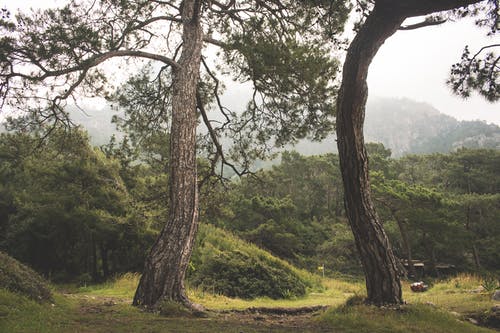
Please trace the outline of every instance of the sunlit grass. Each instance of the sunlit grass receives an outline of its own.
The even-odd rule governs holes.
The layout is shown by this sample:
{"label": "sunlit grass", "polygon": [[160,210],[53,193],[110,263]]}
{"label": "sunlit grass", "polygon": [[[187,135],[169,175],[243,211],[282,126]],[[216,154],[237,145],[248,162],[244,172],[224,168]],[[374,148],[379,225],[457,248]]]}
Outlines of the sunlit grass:
{"label": "sunlit grass", "polygon": [[108,282],[102,284],[86,286],[87,287],[81,287],[77,289],[77,293],[83,293],[91,295],[108,296],[114,297],[133,298],[134,294],[139,282],[140,277],[140,273],[126,273],[119,276]]}
{"label": "sunlit grass", "polygon": [[448,279],[436,282],[427,292],[421,293],[411,293],[408,282],[404,284],[404,297],[407,302],[412,303],[431,303],[450,311],[457,312],[462,314],[473,313],[478,313],[490,309],[493,304],[491,300],[491,293],[480,289],[484,281],[480,276],[467,274],[461,274]]}
{"label": "sunlit grass", "polygon": [[335,332],[351,333],[410,333],[414,332],[453,333],[492,332],[491,330],[477,327],[469,323],[458,321],[456,317],[448,313],[428,305],[420,304],[414,305],[406,305],[396,309],[379,308],[374,306],[361,305],[347,306],[342,306],[335,308],[329,310],[317,319],[317,321]]}
{"label": "sunlit grass", "polygon": [[72,318],[72,314],[76,306],[76,301],[71,300],[54,292],[54,303],[38,303],[24,296],[8,291],[4,289],[0,289],[0,332],[35,332],[39,333],[50,332],[67,332]]}
{"label": "sunlit grass", "polygon": [[[217,295],[195,288],[188,288],[188,294],[191,299],[213,310],[238,310],[254,307],[300,307],[320,305],[331,306],[328,311],[294,329],[283,327],[274,327],[270,329],[264,323],[239,321],[238,316],[228,319],[220,314],[213,314],[207,319],[196,319],[178,316],[168,318],[155,314],[144,312],[130,304],[139,280],[139,274],[127,273],[107,283],[74,289],[76,294],[64,295],[54,292],[54,304],[39,304],[22,296],[0,289],[0,332],[160,332],[314,332],[318,331],[337,332],[383,332],[387,333],[400,332],[435,332],[439,333],[494,332],[463,321],[470,314],[483,313],[492,307],[491,293],[476,291],[482,282],[481,278],[470,275],[462,275],[443,281],[436,282],[429,291],[422,293],[411,293],[408,282],[403,284],[405,300],[409,303],[400,309],[380,308],[360,304],[347,306],[346,301],[354,295],[361,299],[366,295],[364,281],[348,281],[341,279],[320,279],[323,286],[319,291],[309,293],[304,297],[293,299],[274,300],[266,298],[259,298],[252,300],[245,300]],[[108,307],[105,303],[110,298],[121,300]]]}
{"label": "sunlit grass", "polygon": [[[265,297],[248,300],[227,297],[223,295],[212,294],[208,291],[197,288],[188,288],[188,296],[195,302],[202,304],[209,309],[217,310],[240,309],[255,307],[300,307],[320,305],[334,306],[342,303],[349,297],[355,295],[359,295],[364,293],[364,284],[361,282],[350,282],[337,279],[325,279],[315,276],[324,288],[310,292],[305,297],[286,299],[282,299],[276,300]],[[140,275],[136,273],[126,273],[106,283],[97,285],[92,285],[78,288],[76,293],[89,295],[128,298],[132,300],[140,278]]]}
{"label": "sunlit grass", "polygon": [[[366,295],[364,281],[347,281],[340,279],[321,278],[322,290],[313,291],[301,298],[281,299],[276,300],[264,297],[248,300],[227,297],[223,295],[214,294],[209,291],[192,287],[188,287],[188,296],[195,302],[203,304],[206,308],[216,310],[243,309],[253,307],[300,307],[320,305],[331,306],[337,306],[353,295]],[[489,292],[478,292],[483,280],[478,276],[467,274],[461,274],[455,277],[442,281],[436,282],[427,292],[419,293],[410,292],[409,282],[403,282],[403,294],[405,301],[411,304],[421,304],[431,303],[444,309],[460,313],[475,313],[489,309],[493,305]],[[77,289],[80,294],[126,298],[132,300],[140,278],[138,273],[126,273],[109,282],[103,284],[84,287]]]}

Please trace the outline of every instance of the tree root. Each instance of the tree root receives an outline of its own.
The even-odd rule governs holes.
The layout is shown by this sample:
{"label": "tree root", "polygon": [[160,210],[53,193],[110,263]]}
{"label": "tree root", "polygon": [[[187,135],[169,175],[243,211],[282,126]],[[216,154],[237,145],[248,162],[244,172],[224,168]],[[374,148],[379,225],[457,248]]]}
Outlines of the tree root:
{"label": "tree root", "polygon": [[259,314],[282,315],[299,315],[316,312],[322,310],[329,308],[329,306],[318,305],[318,306],[301,307],[295,308],[273,307],[253,307],[242,310],[230,310],[220,311],[223,313],[244,313]]}

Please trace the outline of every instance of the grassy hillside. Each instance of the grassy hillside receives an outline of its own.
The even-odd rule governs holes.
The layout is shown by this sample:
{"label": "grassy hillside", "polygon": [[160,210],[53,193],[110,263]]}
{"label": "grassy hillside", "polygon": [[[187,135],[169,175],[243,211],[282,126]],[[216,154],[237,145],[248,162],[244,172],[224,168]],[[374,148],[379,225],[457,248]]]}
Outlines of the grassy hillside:
{"label": "grassy hillside", "polygon": [[43,278],[30,268],[22,264],[18,261],[4,253],[0,251],[0,288],[23,295],[35,301],[39,302],[50,301],[52,297],[51,291],[47,282]]}
{"label": "grassy hillside", "polygon": [[251,298],[266,296],[274,299],[300,297],[305,295],[307,291],[321,289],[319,278],[308,272],[297,268],[250,243],[242,240],[229,232],[207,224],[202,224],[197,237],[197,243],[191,259],[191,265],[188,275],[188,280],[193,287],[226,296],[253,299]]}

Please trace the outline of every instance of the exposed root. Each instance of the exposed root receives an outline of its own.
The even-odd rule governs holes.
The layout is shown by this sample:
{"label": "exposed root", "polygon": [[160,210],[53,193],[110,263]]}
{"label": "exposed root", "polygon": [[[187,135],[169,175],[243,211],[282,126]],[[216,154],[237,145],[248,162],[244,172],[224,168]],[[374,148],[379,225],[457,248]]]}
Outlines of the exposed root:
{"label": "exposed root", "polygon": [[196,303],[192,302],[186,297],[183,301],[182,303],[194,316],[199,317],[207,317],[208,315],[207,310],[203,305]]}
{"label": "exposed root", "polygon": [[313,313],[321,310],[325,310],[330,306],[317,305],[319,306],[302,307],[294,308],[272,307],[253,307],[242,310],[232,310],[220,311],[223,313],[242,313],[259,314],[282,315],[300,315],[304,314]]}

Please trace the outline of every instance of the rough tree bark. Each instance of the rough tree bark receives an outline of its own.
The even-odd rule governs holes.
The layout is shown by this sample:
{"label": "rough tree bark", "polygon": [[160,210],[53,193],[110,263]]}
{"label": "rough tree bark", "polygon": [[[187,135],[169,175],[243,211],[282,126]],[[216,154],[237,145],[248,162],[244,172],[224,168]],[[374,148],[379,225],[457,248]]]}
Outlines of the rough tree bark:
{"label": "rough tree bark", "polygon": [[346,211],[364,269],[368,296],[367,302],[375,304],[402,304],[402,296],[399,269],[387,237],[375,211],[371,197],[367,155],[364,144],[363,127],[368,89],[366,80],[370,63],[385,40],[397,31],[405,19],[409,17],[424,15],[465,6],[482,1],[480,0],[376,0],[375,5],[349,47],[344,64],[342,82],[337,99],[337,142],[345,193]]}
{"label": "rough tree bark", "polygon": [[371,13],[349,47],[344,64],[342,83],[337,100],[337,141],[345,193],[346,211],[365,273],[368,296],[367,301],[375,304],[396,303],[402,303],[402,291],[399,277],[400,273],[386,235],[374,209],[371,197],[368,169],[367,153],[364,145],[363,128],[365,109],[368,92],[366,80],[370,63],[383,42],[399,28],[403,21],[404,17],[395,17],[376,6]]}
{"label": "rough tree bark", "polygon": [[172,116],[170,156],[169,201],[169,214],[167,222],[146,260],[144,270],[132,304],[156,309],[164,301],[174,301],[196,310],[200,310],[199,306],[190,302],[185,293],[184,279],[186,270],[189,262],[198,226],[198,203],[196,157],[196,91],[198,86],[203,34],[200,22],[200,0],[185,0],[182,7],[183,45],[178,67],[174,69],[172,105]]}

